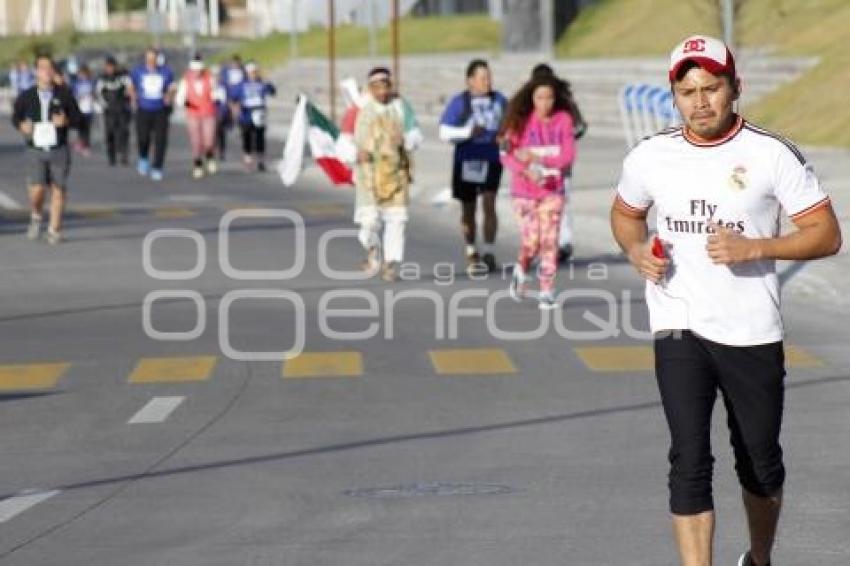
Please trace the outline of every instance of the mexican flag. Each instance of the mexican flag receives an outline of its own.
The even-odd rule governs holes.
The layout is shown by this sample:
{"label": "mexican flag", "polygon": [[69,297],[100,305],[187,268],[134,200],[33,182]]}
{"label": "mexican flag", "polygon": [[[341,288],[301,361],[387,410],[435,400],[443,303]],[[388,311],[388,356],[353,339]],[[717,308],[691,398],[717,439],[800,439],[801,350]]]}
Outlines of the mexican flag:
{"label": "mexican flag", "polygon": [[334,185],[353,184],[352,170],[339,158],[336,142],[340,134],[339,129],[311,103],[305,95],[300,95],[287,138],[283,158],[278,168],[283,183],[288,186],[294,184],[301,170],[305,143],[309,145],[311,154],[314,160],[323,170]]}

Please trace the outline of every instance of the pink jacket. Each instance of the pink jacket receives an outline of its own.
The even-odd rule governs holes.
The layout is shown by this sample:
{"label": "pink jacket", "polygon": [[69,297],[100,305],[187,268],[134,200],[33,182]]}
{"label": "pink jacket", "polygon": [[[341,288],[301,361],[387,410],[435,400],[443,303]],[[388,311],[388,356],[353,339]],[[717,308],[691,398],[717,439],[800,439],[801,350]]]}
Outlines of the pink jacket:
{"label": "pink jacket", "polygon": [[[541,199],[551,194],[564,194],[564,179],[575,157],[576,150],[573,132],[573,119],[566,111],[558,111],[545,121],[540,120],[535,113],[531,115],[520,135],[510,134],[507,140],[507,149],[501,156],[502,163],[512,172],[511,189],[512,196],[522,198]],[[518,149],[527,149],[543,156],[539,166],[523,162],[515,156]],[[538,167],[545,175],[541,184],[535,184],[521,173],[529,167]]]}

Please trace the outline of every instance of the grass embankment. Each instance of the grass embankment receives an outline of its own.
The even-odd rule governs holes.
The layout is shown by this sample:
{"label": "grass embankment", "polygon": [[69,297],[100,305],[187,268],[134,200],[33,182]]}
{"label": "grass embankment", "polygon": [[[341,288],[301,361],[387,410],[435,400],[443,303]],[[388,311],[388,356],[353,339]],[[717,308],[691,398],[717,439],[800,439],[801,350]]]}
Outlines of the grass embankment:
{"label": "grass embankment", "polygon": [[[742,47],[773,46],[777,55],[820,57],[820,63],[802,76],[746,109],[747,116],[756,122],[784,134],[802,144],[850,146],[850,110],[847,105],[846,89],[850,83],[850,67],[847,63],[847,32],[850,28],[850,2],[842,0],[742,0],[736,23],[736,43]],[[721,36],[719,3],[702,0],[605,0],[584,11],[559,42],[556,52],[560,57],[595,57],[665,55],[681,38],[694,33]]]}
{"label": "grass embankment", "polygon": [[774,0],[747,0],[740,17],[739,41],[744,45],[770,45],[776,48],[778,54],[796,56],[803,55],[820,57],[819,64],[792,83],[771,94],[748,110],[748,115],[754,120],[780,132],[801,143],[816,145],[850,146],[850,113],[847,90],[850,85],[850,67],[848,63],[848,31],[850,27],[850,3],[845,0],[802,0],[778,2]]}
{"label": "grass embankment", "polygon": [[556,47],[556,56],[561,57],[623,57],[643,55],[660,55],[668,53],[673,45],[687,35],[694,34],[721,35],[720,25],[715,4],[705,0],[605,0],[586,8],[560,38]]}
{"label": "grass embankment", "polygon": [[[402,54],[413,54],[470,51],[495,52],[500,49],[501,25],[486,16],[460,16],[452,17],[403,18],[400,22],[400,49]],[[255,59],[263,66],[267,67],[279,65],[287,61],[290,54],[290,36],[285,33],[275,33],[267,37],[238,44],[238,52],[245,58]],[[369,33],[367,28],[344,25],[336,29],[336,50],[339,57],[369,56]],[[297,43],[298,57],[325,57],[328,52],[328,37],[325,29],[316,28],[298,35]],[[382,27],[377,30],[376,39],[377,56],[390,56],[391,38],[389,27]]]}
{"label": "grass embankment", "polygon": [[[52,34],[40,36],[12,36],[0,38],[0,69],[7,69],[11,63],[21,58],[31,62],[36,53],[45,52],[57,58],[62,58],[77,51],[93,49],[101,49],[116,52],[140,53],[145,47],[154,44],[155,38],[152,34],[141,32],[111,32],[81,33],[66,28]],[[165,34],[160,37],[160,46],[176,48],[184,46],[181,34]],[[199,38],[198,43],[203,46],[212,45],[227,45],[233,41],[213,39]]]}

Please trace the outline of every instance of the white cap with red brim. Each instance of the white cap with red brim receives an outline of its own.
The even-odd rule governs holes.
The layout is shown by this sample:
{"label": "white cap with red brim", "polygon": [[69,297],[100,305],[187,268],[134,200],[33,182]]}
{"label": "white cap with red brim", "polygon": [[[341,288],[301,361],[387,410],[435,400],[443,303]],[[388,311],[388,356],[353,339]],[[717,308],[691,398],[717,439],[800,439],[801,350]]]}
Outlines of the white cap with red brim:
{"label": "white cap with red brim", "polygon": [[732,53],[723,41],[707,36],[694,35],[685,39],[670,53],[669,81],[674,83],[681,66],[690,61],[694,63],[703,69],[715,75],[727,74],[734,79],[736,75],[735,62]]}

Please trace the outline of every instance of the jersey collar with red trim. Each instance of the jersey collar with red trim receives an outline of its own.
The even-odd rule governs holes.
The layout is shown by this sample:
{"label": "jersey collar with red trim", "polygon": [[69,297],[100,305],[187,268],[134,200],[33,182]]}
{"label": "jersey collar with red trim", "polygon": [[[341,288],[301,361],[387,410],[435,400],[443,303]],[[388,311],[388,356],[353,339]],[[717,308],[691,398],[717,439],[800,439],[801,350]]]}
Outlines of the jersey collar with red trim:
{"label": "jersey collar with red trim", "polygon": [[714,140],[704,141],[697,140],[689,131],[686,125],[683,125],[682,132],[684,139],[692,145],[700,147],[712,147],[720,145],[732,139],[743,129],[744,121],[740,115],[735,115],[735,120],[729,131],[721,137]]}

